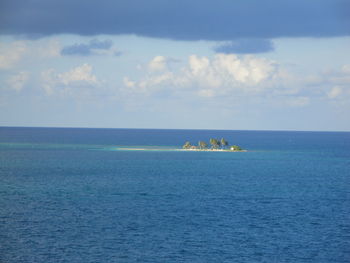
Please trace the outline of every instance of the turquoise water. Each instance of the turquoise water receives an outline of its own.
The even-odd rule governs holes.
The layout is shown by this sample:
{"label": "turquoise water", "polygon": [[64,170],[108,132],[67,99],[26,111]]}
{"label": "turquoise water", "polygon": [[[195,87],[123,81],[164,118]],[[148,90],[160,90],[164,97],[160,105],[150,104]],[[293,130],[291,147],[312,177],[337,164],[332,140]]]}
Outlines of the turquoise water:
{"label": "turquoise water", "polygon": [[[350,262],[350,133],[235,131],[91,129],[0,128],[0,262]],[[141,151],[114,151],[115,146],[179,148],[185,141],[207,140],[211,137],[224,137],[232,144],[237,144],[249,150],[243,153],[211,152]]]}

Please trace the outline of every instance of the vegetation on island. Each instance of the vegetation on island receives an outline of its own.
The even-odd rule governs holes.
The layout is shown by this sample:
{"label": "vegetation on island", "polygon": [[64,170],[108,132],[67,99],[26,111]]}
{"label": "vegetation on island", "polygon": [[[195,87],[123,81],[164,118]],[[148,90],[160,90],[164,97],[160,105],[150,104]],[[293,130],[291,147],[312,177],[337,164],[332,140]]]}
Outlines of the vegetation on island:
{"label": "vegetation on island", "polygon": [[232,147],[231,145],[231,150],[236,151],[242,151],[243,150],[240,146],[234,145]]}
{"label": "vegetation on island", "polygon": [[232,151],[244,151],[241,147],[236,145],[230,146],[229,145],[228,141],[223,138],[220,140],[214,138],[210,138],[209,142],[209,146],[205,141],[200,141],[198,142],[198,146],[193,145],[188,141],[187,140],[183,146],[183,149],[192,150],[213,150]]}

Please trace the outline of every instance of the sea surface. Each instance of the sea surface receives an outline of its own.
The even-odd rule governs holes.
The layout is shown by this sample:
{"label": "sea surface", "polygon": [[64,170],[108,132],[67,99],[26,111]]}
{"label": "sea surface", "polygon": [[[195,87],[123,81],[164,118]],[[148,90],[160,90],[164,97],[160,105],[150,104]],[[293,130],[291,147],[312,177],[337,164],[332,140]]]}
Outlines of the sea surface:
{"label": "sea surface", "polygon": [[[11,128],[1,127],[0,132],[0,263],[101,262],[276,262],[350,262],[350,132],[228,131],[200,130],[84,129],[58,128]],[[225,139],[248,150],[248,152],[201,152],[165,151],[161,148],[180,148],[186,140],[196,144],[200,140],[208,140],[212,137]],[[153,151],[119,151],[117,146],[134,147],[152,147]]]}

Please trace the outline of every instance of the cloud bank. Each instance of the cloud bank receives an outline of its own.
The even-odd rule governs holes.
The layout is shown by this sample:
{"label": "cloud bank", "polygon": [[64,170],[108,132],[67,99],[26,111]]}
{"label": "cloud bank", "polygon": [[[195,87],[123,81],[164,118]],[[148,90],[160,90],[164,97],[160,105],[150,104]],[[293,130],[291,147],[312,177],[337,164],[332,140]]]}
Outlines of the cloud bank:
{"label": "cloud bank", "polygon": [[124,79],[124,84],[130,92],[136,92],[148,95],[156,93],[164,93],[169,92],[176,96],[176,94],[190,93],[193,95],[201,97],[216,97],[260,94],[274,87],[276,81],[279,81],[283,76],[278,64],[273,61],[252,56],[239,56],[232,54],[217,54],[212,58],[193,55],[189,56],[187,65],[181,69],[175,70],[169,70],[166,63],[167,59],[161,56],[157,56],[150,61],[148,71],[142,78],[136,81],[126,77]]}
{"label": "cloud bank", "polygon": [[319,72],[315,75],[304,76],[292,71],[275,61],[251,55],[241,55],[220,53],[211,57],[194,55],[189,56],[186,64],[176,68],[168,67],[172,60],[164,56],[157,56],[150,60],[147,67],[141,69],[141,74],[135,78],[124,76],[123,80],[124,88],[118,89],[127,99],[136,96],[143,99],[147,97],[162,98],[179,98],[192,101],[202,100],[211,101],[224,101],[233,105],[244,103],[248,100],[268,101],[277,105],[292,107],[305,107],[316,101],[342,103],[342,105],[349,105],[350,93],[350,65],[344,65],[339,69],[326,72]]}
{"label": "cloud bank", "polygon": [[240,0],[234,1],[222,0],[210,1],[194,0],[190,1],[186,0],[169,1],[161,0],[112,0],[92,1],[78,0],[74,1],[66,0],[57,1],[35,0],[3,0],[0,5],[0,34],[19,34],[43,36],[57,34],[72,34],[87,35],[110,34],[134,34],[142,36],[183,40],[207,40],[222,41],[243,38],[307,37],[322,37],[345,36],[350,35],[350,2],[345,0],[265,0]]}

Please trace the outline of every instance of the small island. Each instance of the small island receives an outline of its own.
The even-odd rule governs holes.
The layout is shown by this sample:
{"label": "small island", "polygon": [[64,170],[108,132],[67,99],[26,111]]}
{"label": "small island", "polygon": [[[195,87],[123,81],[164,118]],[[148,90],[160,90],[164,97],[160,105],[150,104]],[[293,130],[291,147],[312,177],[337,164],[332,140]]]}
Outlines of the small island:
{"label": "small island", "polygon": [[183,146],[183,150],[198,151],[217,151],[236,152],[246,152],[246,150],[242,149],[240,146],[236,145],[229,146],[229,143],[223,138],[220,140],[212,138],[209,140],[210,148],[209,145],[204,141],[200,141],[198,142],[198,146],[192,145],[188,140]]}
{"label": "small island", "polygon": [[207,144],[205,141],[199,141],[197,146],[192,144],[188,141],[184,144],[182,148],[179,148],[175,146],[171,147],[167,146],[153,146],[155,145],[149,146],[114,146],[110,150],[123,151],[204,151],[227,152],[247,152],[247,150],[241,148],[240,146],[236,145],[229,146],[228,141],[223,138],[220,140],[211,138]]}

